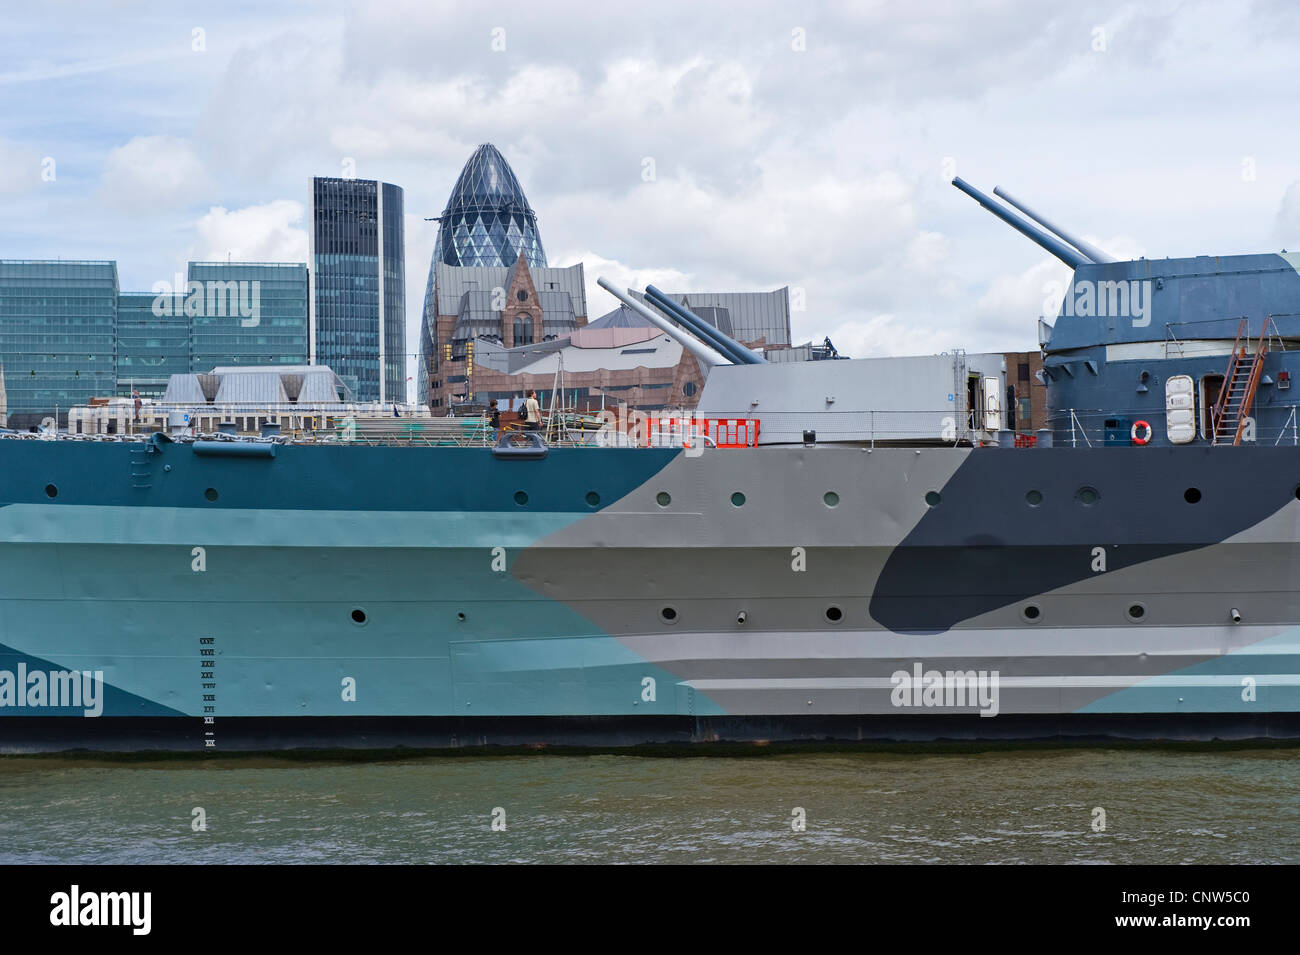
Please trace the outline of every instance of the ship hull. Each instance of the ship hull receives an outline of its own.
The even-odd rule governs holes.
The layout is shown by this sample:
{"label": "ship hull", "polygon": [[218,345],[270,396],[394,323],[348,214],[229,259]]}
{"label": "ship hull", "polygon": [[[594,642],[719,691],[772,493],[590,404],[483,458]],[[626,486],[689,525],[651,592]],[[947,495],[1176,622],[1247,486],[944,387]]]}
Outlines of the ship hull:
{"label": "ship hull", "polygon": [[736,741],[1118,738],[1296,738],[1300,704],[1300,499],[1300,451],[1290,448],[936,449],[820,447],[711,450],[695,458],[673,450],[553,449],[544,460],[498,460],[488,449],[278,446],[268,458],[199,455],[190,444],[131,445],[7,440],[0,451],[0,749],[244,749],[679,744]]}

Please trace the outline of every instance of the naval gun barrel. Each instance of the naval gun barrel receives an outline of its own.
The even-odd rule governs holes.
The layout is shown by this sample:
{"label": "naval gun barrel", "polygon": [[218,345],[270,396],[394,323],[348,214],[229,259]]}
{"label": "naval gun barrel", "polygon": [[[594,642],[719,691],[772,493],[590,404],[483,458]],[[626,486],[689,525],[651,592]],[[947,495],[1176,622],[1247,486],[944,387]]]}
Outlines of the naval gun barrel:
{"label": "naval gun barrel", "polygon": [[703,343],[693,335],[677,327],[631,296],[619,290],[604,277],[599,277],[596,282],[625,305],[680,343],[689,352],[707,368],[712,366],[733,364],[733,361]]}
{"label": "naval gun barrel", "polygon": [[687,329],[706,341],[737,364],[763,364],[768,363],[765,358],[724,333],[674,301],[652,285],[646,287],[646,295],[653,303],[676,319]]}
{"label": "naval gun barrel", "polygon": [[980,205],[1055,256],[1073,269],[1085,264],[1091,264],[1093,260],[1079,251],[1036,227],[1009,210],[993,199],[958,177],[952,180],[952,185],[976,200]]}
{"label": "naval gun barrel", "polygon": [[1063,240],[1093,261],[1099,263],[1109,263],[1117,261],[1115,258],[1096,246],[1055,225],[999,187],[994,187],[994,195],[1002,199],[1020,212]]}

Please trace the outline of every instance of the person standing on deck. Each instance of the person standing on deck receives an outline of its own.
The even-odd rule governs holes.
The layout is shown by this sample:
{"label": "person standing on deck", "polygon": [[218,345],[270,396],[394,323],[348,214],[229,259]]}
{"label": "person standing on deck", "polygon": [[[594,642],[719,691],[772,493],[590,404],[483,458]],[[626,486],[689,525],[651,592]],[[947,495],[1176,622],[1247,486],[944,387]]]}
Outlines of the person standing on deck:
{"label": "person standing on deck", "polygon": [[494,442],[499,440],[501,435],[500,420],[500,411],[498,407],[497,401],[494,399],[490,401],[489,409],[490,417],[489,423],[493,433],[493,438]]}
{"label": "person standing on deck", "polygon": [[530,390],[525,405],[525,425],[527,430],[535,431],[540,430],[540,410],[536,390]]}

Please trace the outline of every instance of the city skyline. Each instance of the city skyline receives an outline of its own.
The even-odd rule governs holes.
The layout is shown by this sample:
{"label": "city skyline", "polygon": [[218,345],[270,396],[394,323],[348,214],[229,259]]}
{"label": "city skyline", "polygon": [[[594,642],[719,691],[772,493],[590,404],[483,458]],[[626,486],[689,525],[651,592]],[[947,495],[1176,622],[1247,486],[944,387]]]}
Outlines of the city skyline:
{"label": "city skyline", "polygon": [[[538,215],[552,266],[585,263],[593,316],[614,307],[594,279],[677,288],[793,288],[795,340],[830,338],[854,356],[1033,347],[1035,319],[1058,298],[1066,272],[1038,249],[1001,228],[947,185],[955,173],[988,190],[998,184],[1120,257],[1274,251],[1300,242],[1300,154],[1294,125],[1262,118],[1288,115],[1286,34],[1297,18],[1285,4],[1077,5],[1044,23],[1028,3],[971,4],[937,19],[922,10],[828,7],[800,14],[760,3],[745,16],[691,8],[692,30],[673,29],[675,11],[633,29],[634,12],[579,18],[525,8],[479,13],[392,2],[315,12],[296,4],[208,7],[142,3],[126,18],[115,8],[77,7],[84,31],[65,33],[66,13],[33,8],[13,14],[3,40],[0,205],[10,226],[0,240],[0,258],[117,260],[124,290],[145,290],[196,260],[308,261],[306,177],[346,175],[395,183],[406,189],[406,301],[421,302],[443,202],[473,149],[491,141],[507,156]],[[413,373],[420,314],[406,308],[408,375]],[[1165,102],[1161,110],[1124,108],[1137,100]]]}

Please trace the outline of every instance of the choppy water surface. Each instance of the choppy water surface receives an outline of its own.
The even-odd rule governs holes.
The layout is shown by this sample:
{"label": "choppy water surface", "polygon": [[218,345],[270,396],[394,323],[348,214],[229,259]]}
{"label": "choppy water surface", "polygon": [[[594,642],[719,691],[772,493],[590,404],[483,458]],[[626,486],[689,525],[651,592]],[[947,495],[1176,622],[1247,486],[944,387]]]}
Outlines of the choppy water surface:
{"label": "choppy water surface", "polygon": [[[655,758],[620,755],[419,758],[387,762],[299,762],[238,758],[143,763],[0,758],[0,862],[119,863],[537,862],[1182,863],[1300,862],[1300,750],[1064,749],[937,753],[804,753],[755,757]],[[193,808],[206,811],[207,832],[192,831]],[[1105,811],[1105,832],[1092,831],[1096,806]],[[806,830],[794,831],[796,807],[806,812]],[[505,831],[493,831],[494,810],[504,810]]]}

